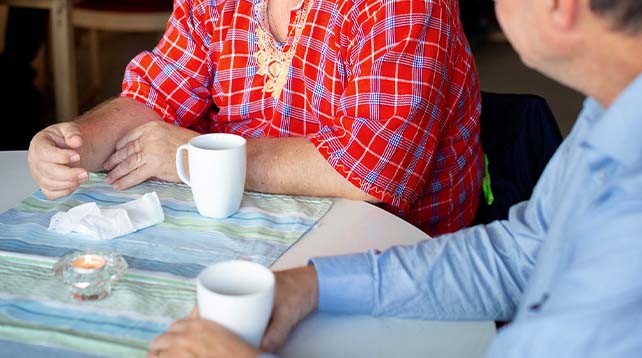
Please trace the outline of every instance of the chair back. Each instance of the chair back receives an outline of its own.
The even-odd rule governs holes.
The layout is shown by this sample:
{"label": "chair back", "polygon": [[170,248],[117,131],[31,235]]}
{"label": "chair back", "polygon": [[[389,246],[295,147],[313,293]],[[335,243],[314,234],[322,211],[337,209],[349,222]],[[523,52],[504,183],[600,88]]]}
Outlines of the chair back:
{"label": "chair back", "polygon": [[168,20],[172,11],[173,2],[170,0],[75,0],[72,14],[74,27],[78,27],[97,30],[114,31],[151,32],[163,32],[167,25]]}
{"label": "chair back", "polygon": [[554,117],[547,103],[543,98],[534,95],[482,93],[482,110],[480,119],[482,148],[488,159],[488,168],[494,200],[489,206],[482,194],[473,224],[485,224],[495,220],[507,219],[510,206],[528,199],[543,170],[563,139]]}

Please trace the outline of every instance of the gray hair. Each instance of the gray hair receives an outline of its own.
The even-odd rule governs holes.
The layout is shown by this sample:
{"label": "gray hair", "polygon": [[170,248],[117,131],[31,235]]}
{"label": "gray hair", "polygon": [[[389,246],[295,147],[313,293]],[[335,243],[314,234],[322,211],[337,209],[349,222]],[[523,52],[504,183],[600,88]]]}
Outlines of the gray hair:
{"label": "gray hair", "polygon": [[642,33],[642,0],[590,0],[590,4],[591,10],[610,19],[616,30],[623,31],[630,34],[638,34]]}

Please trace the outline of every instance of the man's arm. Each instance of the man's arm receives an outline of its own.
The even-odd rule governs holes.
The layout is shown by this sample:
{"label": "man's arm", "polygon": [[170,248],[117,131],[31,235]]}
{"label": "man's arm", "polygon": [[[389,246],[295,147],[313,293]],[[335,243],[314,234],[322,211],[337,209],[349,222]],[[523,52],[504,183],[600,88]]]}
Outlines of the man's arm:
{"label": "man's arm", "polygon": [[532,225],[533,221],[529,216],[537,214],[535,210],[528,209],[528,203],[524,202],[513,207],[508,221],[497,221],[487,225],[480,225],[425,241],[413,246],[396,246],[382,252],[372,251],[362,254],[312,259],[318,275],[319,289],[319,307],[321,311],[421,319],[454,320],[510,320],[514,314],[520,298],[534,264],[541,242],[540,228]]}
{"label": "man's arm", "polygon": [[[566,222],[564,252],[555,253],[567,258],[548,287],[546,299],[539,305],[526,307],[523,317],[501,331],[491,348],[489,356],[494,357],[626,357],[639,356],[642,351],[642,281],[642,239],[642,176],[638,174],[617,184],[600,194],[588,211]],[[625,176],[620,171],[617,176]]]}
{"label": "man's arm", "polygon": [[543,226],[538,224],[541,206],[527,210],[528,202],[513,207],[509,221],[495,222],[487,226],[478,226],[411,246],[391,248],[382,253],[372,251],[362,254],[311,259],[313,265],[300,268],[278,272],[273,315],[261,348],[274,353],[284,342],[295,325],[316,308],[322,311],[352,314],[365,314],[424,319],[460,320],[467,319],[508,319],[512,317],[538,251]]}

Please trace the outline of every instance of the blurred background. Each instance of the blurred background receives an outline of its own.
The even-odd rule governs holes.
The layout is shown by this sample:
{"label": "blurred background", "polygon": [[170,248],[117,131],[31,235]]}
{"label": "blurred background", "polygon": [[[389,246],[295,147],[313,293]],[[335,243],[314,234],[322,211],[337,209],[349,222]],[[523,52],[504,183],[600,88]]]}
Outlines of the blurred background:
{"label": "blurred background", "polygon": [[[73,111],[56,104],[61,102],[76,108],[77,113],[82,113],[99,103],[118,95],[125,65],[140,51],[152,49],[160,38],[171,7],[171,0],[75,0],[72,8],[64,9],[36,8],[8,6],[13,0],[0,0],[0,118],[6,128],[0,132],[0,150],[27,149],[31,137],[39,130],[52,123],[73,118]],[[460,2],[462,21],[476,59],[482,90],[500,93],[529,93],[544,97],[551,107],[563,134],[567,135],[581,109],[583,96],[548,79],[523,65],[499,28],[495,19],[492,0],[465,0]],[[69,40],[70,51],[61,51],[60,38]],[[76,91],[69,91],[64,79],[76,82]],[[69,74],[63,65],[73,63],[75,76]],[[65,19],[58,16],[69,10],[68,24],[65,30]],[[37,0],[19,0],[23,3],[43,3]],[[61,6],[72,2],[61,0]],[[56,92],[62,93],[56,102]],[[73,102],[67,99],[72,96],[76,98]],[[64,31],[70,35],[64,38]]]}

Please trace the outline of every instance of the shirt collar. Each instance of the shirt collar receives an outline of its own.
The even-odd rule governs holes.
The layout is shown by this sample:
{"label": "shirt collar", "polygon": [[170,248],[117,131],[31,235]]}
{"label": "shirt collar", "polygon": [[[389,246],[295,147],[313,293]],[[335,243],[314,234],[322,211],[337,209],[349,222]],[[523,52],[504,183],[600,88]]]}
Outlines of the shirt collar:
{"label": "shirt collar", "polygon": [[642,136],[642,73],[616,98],[616,99],[608,109],[603,109],[598,102],[589,98],[585,104],[585,113],[591,119],[596,121],[586,139],[586,143],[618,161],[629,165],[642,163],[642,148],[640,144]]}

